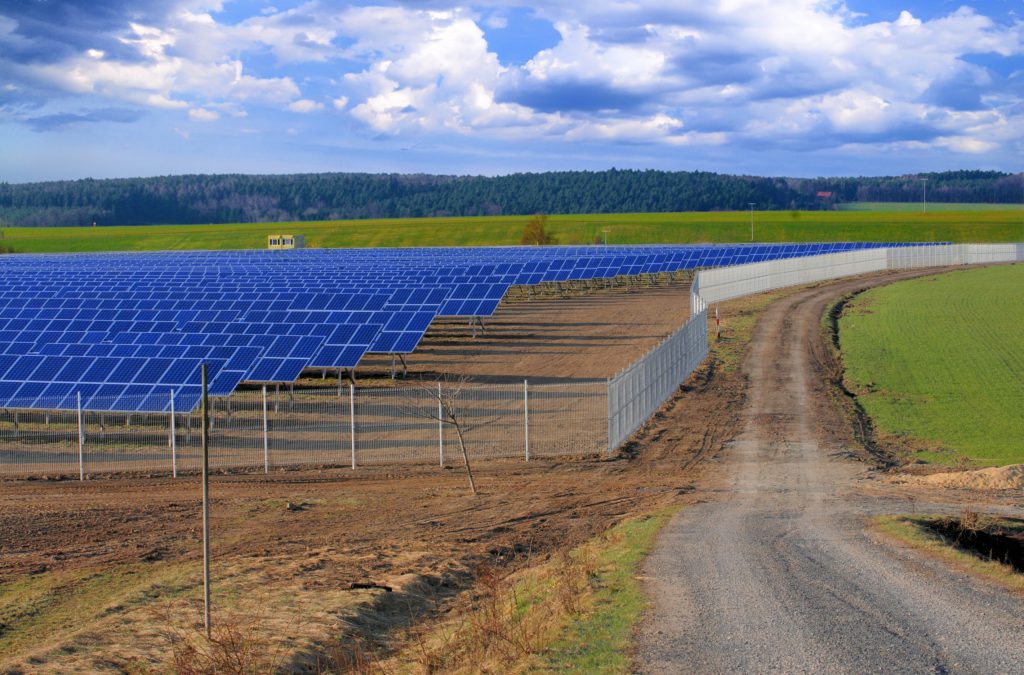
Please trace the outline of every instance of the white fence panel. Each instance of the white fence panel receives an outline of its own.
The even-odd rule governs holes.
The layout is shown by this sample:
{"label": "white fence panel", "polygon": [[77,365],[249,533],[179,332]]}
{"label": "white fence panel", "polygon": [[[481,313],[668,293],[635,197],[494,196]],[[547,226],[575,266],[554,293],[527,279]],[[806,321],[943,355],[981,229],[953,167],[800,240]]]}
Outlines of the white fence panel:
{"label": "white fence panel", "polygon": [[651,416],[672,394],[687,377],[702,363],[708,352],[707,311],[703,310],[693,315],[683,326],[640,359],[622,371],[608,382],[608,451],[613,451]]}
{"label": "white fence panel", "polygon": [[887,249],[879,248],[764,262],[702,271],[698,274],[700,295],[704,303],[708,304],[785,287],[884,270],[888,268]]}
{"label": "white fence panel", "polygon": [[1020,260],[1020,244],[971,244],[965,246],[964,264],[978,264],[1012,262]]}
{"label": "white fence panel", "polygon": [[887,269],[905,269],[960,265],[964,263],[964,248],[960,245],[930,245],[928,246],[919,246],[897,247],[887,249]]}

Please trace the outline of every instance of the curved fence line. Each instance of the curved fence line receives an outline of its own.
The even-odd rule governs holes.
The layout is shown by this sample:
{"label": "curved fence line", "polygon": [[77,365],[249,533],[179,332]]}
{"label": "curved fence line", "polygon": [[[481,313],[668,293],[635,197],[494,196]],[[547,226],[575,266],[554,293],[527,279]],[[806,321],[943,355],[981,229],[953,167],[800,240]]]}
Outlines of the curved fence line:
{"label": "curved fence line", "polygon": [[696,275],[691,288],[691,317],[683,326],[638,360],[608,381],[608,453],[612,452],[641,427],[703,361],[708,354],[707,307],[714,303],[792,286],[887,270],[1014,262],[1024,261],[1024,244],[944,244],[862,250],[778,260],[705,270]]}

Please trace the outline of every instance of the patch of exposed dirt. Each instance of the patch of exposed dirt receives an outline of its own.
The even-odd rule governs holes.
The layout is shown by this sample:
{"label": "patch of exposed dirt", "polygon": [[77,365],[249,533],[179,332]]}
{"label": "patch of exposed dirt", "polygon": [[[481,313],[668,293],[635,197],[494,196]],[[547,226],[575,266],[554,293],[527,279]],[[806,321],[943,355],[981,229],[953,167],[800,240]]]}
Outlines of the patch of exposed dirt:
{"label": "patch of exposed dirt", "polygon": [[920,476],[908,475],[894,476],[890,480],[895,483],[944,488],[968,489],[973,490],[1005,490],[1024,489],[1024,463],[1006,466],[964,471],[941,472]]}
{"label": "patch of exposed dirt", "polygon": [[[633,285],[591,289],[581,296],[546,297],[529,301],[503,301],[494,316],[485,319],[485,329],[476,331],[464,320],[435,320],[414,353],[407,356],[410,375],[430,375],[441,373],[470,376],[477,381],[532,381],[607,378],[628,365],[685,322],[690,314],[690,282],[660,280],[657,285]],[[391,357],[382,355],[367,355],[359,366],[360,376],[387,373],[391,366]]]}

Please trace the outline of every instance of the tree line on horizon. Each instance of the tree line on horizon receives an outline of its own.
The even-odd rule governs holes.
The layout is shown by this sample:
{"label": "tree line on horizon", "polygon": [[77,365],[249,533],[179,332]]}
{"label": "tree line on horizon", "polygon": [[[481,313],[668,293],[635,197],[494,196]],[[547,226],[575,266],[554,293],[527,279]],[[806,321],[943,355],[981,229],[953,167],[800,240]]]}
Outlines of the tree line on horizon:
{"label": "tree line on horizon", "polygon": [[28,183],[0,183],[0,227],[97,226],[298,221],[348,219],[595,213],[622,213],[747,210],[753,203],[756,210],[824,210],[849,202],[921,202],[925,180],[928,202],[991,203],[1020,203],[1024,189],[1024,174],[971,170],[879,177],[795,178],[743,176],[712,173],[613,169],[605,171],[573,171],[514,174],[496,177],[413,174],[328,173],[279,175],[183,175],[144,178],[98,179]]}

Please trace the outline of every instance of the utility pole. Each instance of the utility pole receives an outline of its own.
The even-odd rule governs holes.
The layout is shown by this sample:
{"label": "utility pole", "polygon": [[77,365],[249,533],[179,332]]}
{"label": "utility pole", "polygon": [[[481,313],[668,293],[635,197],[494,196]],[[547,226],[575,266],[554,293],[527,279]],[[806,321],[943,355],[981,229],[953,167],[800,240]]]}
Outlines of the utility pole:
{"label": "utility pole", "polygon": [[923,186],[923,213],[927,213],[927,184],[928,178],[922,178]]}
{"label": "utility pole", "polygon": [[754,211],[753,211],[755,203],[748,203],[750,208],[750,216],[751,238],[751,242],[755,241],[754,240]]}

